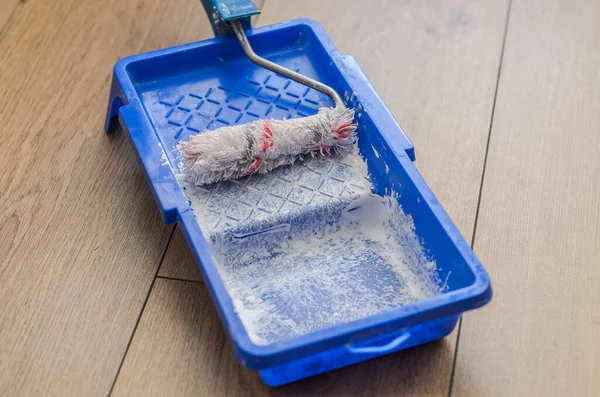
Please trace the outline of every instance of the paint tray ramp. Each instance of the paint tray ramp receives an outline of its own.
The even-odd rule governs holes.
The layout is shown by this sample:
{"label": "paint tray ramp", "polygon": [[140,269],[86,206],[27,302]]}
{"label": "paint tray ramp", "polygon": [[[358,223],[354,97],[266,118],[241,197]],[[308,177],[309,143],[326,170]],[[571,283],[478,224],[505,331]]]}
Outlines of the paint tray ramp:
{"label": "paint tray ramp", "polygon": [[233,37],[222,37],[124,58],[116,64],[107,114],[107,131],[117,115],[140,160],[165,223],[177,222],[199,267],[240,363],[257,370],[268,385],[280,385],[444,337],[453,330],[461,313],[484,305],[492,297],[488,275],[414,166],[414,148],[351,56],[339,54],[321,27],[311,20],[296,20],[248,31],[248,37],[258,54],[334,87],[356,111],[358,146],[356,152],[342,157],[330,157],[284,167],[269,173],[201,187],[191,185],[179,177],[178,143],[201,131],[267,118],[282,119],[314,115],[319,107],[333,105],[330,98],[250,63]]}

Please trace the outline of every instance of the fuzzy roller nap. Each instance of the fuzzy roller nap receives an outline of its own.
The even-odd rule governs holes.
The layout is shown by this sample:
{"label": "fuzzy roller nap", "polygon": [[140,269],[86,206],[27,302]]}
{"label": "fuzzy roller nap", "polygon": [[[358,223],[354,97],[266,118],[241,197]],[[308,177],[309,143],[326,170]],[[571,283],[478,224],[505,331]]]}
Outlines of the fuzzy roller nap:
{"label": "fuzzy roller nap", "polygon": [[355,142],[356,126],[353,122],[354,110],[339,106],[334,108],[321,108],[316,115],[292,120],[260,120],[246,124],[222,128],[192,136],[188,142],[181,143],[178,147],[182,156],[184,174],[198,185],[202,185],[230,179],[234,179],[254,173],[263,173],[268,172],[279,166],[291,164],[299,160],[335,153],[347,153]]}

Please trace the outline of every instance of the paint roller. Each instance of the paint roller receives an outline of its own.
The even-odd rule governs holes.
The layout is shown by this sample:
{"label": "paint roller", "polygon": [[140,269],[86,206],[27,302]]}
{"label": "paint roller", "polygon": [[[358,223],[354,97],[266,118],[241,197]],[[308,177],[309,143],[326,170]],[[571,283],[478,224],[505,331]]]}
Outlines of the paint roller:
{"label": "paint roller", "polygon": [[178,146],[182,162],[181,170],[188,180],[198,185],[203,185],[243,177],[255,173],[266,173],[278,167],[329,155],[346,153],[352,150],[356,137],[356,125],[354,121],[354,110],[346,107],[338,93],[329,86],[263,58],[254,52],[243,29],[250,27],[250,16],[260,12],[250,0],[202,0],[216,35],[235,34],[245,54],[253,63],[289,79],[328,95],[334,101],[334,107],[321,107],[315,115],[301,118],[282,120],[264,119],[244,124],[224,127],[190,136],[188,141],[181,142]]}

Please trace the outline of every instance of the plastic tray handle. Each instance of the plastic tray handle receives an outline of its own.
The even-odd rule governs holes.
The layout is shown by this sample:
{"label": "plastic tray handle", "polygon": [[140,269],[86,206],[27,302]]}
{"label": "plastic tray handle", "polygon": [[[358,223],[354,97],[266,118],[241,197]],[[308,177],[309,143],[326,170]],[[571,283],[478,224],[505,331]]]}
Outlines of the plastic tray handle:
{"label": "plastic tray handle", "polygon": [[404,331],[397,337],[390,342],[384,345],[380,346],[374,346],[356,347],[352,345],[346,345],[346,349],[351,353],[358,354],[383,354],[391,352],[398,348],[401,344],[408,340],[411,336],[411,333],[408,331]]}

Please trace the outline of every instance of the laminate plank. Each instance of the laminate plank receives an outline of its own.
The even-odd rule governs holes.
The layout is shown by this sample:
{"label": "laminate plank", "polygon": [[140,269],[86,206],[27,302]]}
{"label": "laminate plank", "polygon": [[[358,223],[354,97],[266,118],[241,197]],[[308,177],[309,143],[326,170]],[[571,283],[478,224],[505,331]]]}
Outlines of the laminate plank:
{"label": "laminate plank", "polygon": [[0,396],[57,395],[106,396],[114,380],[164,251],[172,228],[163,225],[135,156],[122,132],[107,137],[102,130],[113,65],[121,57],[141,51],[209,37],[211,32],[200,3],[186,0],[163,1],[155,0],[72,0],[52,1],[30,0],[22,4],[0,38],[0,118],[1,122],[0,159],[0,355]]}
{"label": "laminate plank", "polygon": [[574,3],[560,0],[514,0],[511,12],[475,242],[476,252],[489,269],[496,294],[489,308],[465,315],[459,345],[452,396],[600,396],[600,266],[600,156],[599,112],[600,54],[598,47],[600,3],[591,0]]}

